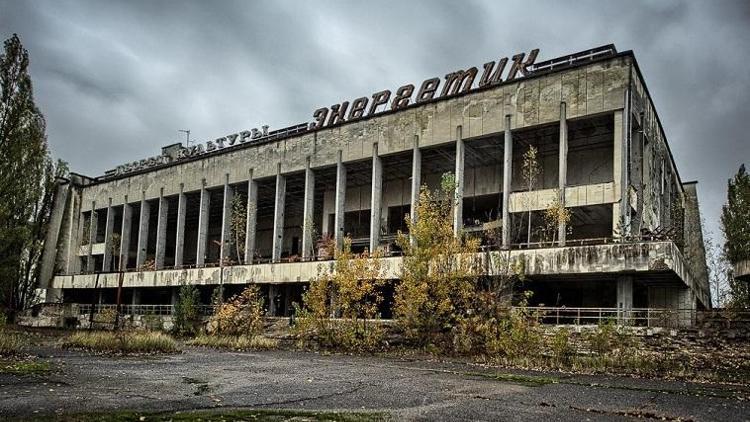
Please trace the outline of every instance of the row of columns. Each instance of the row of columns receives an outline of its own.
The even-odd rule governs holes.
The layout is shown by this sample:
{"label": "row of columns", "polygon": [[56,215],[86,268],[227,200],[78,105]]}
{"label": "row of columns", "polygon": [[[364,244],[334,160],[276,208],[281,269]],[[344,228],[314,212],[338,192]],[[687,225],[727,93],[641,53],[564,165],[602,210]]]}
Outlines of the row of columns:
{"label": "row of columns", "polygon": [[[502,225],[502,246],[510,248],[510,199],[513,162],[513,138],[511,130],[511,115],[505,115],[504,136]],[[372,148],[372,165],[370,251],[375,251],[379,247],[383,180],[383,166],[376,142]],[[308,156],[305,164],[302,248],[302,259],[311,258],[314,247],[313,228],[315,175]],[[274,207],[272,262],[280,261],[283,247],[286,176],[282,174],[280,162],[277,168]],[[461,126],[456,126],[455,195],[453,222],[454,231],[457,235],[463,228],[463,214],[465,147]],[[337,153],[334,215],[334,239],[337,251],[343,246],[344,230],[344,209],[346,193],[346,169],[340,149]],[[253,263],[256,238],[258,186],[250,169],[248,184],[248,196],[246,218],[245,263]],[[204,178],[200,192],[196,262],[197,266],[205,266],[210,202],[210,195]],[[228,259],[231,231],[231,219],[233,192],[227,174],[223,189],[220,259]],[[566,105],[563,101],[560,105],[559,170],[559,184],[560,200],[564,207],[568,142]],[[146,200],[144,191],[140,201],[140,214],[136,258],[136,267],[140,268],[145,262],[148,243],[148,235],[151,203]],[[168,203],[162,191],[158,200],[158,211],[155,265],[156,269],[164,268]],[[421,183],[421,154],[418,137],[415,135],[412,148],[411,217],[413,223],[418,218],[416,209]],[[183,266],[186,205],[186,195],[181,184],[178,200],[175,252],[175,267]],[[120,270],[124,269],[126,264],[132,217],[132,205],[127,203],[123,206],[120,252]],[[112,270],[112,232],[114,225],[114,217],[110,198],[107,210],[103,271]],[[91,202],[92,215],[89,235],[87,271],[95,271],[94,262],[91,257],[96,234],[96,203]],[[561,244],[565,243],[566,226],[560,223],[559,236]]]}

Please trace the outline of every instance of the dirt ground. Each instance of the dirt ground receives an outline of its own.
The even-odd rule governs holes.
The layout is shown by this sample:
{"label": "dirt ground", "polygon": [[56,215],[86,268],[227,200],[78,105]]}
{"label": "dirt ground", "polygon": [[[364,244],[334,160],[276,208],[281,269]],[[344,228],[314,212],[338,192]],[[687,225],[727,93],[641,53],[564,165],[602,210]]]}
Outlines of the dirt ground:
{"label": "dirt ground", "polygon": [[52,373],[17,375],[0,373],[0,418],[32,419],[46,415],[59,415],[83,412],[106,412],[125,409],[142,412],[221,408],[366,411],[382,412],[393,420],[617,420],[637,418],[672,420],[750,420],[750,387],[603,376],[591,376],[500,370],[459,362],[387,357],[333,355],[294,351],[242,353],[187,347],[181,354],[137,357],[108,357],[64,350],[47,344],[37,344],[31,352],[52,363]]}

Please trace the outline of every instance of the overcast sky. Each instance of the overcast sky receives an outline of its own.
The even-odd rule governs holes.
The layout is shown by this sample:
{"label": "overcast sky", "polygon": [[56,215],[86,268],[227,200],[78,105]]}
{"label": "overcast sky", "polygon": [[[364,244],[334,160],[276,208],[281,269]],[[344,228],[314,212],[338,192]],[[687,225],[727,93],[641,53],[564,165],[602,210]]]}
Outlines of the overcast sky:
{"label": "overcast sky", "polygon": [[726,181],[743,162],[750,164],[750,66],[750,2],[719,1],[588,2],[410,1],[240,1],[236,2],[172,1],[30,1],[0,0],[0,35],[4,39],[17,32],[30,54],[35,97],[47,120],[47,132],[53,155],[69,162],[72,170],[94,177],[119,164],[158,154],[161,146],[181,140],[178,129],[191,129],[192,137],[203,141],[268,123],[274,129],[312,120],[313,109],[424,79],[539,47],[539,61],[613,42],[620,51],[633,49],[657,108],[683,181],[697,180],[702,209],[709,230],[718,233],[720,208],[726,196]]}

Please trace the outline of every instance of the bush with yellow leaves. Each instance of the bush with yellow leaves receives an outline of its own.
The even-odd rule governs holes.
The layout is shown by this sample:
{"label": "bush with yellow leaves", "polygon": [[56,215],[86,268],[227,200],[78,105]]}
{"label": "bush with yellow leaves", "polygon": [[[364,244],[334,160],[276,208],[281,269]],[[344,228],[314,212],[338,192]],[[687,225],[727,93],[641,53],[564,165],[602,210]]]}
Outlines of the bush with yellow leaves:
{"label": "bush with yellow leaves", "polygon": [[209,320],[207,327],[208,334],[234,335],[243,335],[250,336],[259,335],[263,330],[263,317],[265,314],[263,300],[260,294],[260,289],[255,285],[250,285],[239,294],[234,296],[227,301],[218,305]]}
{"label": "bush with yellow leaves", "polygon": [[385,283],[379,252],[371,255],[366,252],[362,254],[352,254],[351,249],[351,239],[345,238],[343,250],[338,253],[332,268],[323,272],[316,278],[311,280],[309,289],[303,297],[303,307],[297,310],[295,332],[303,345],[354,351],[372,351],[383,348],[384,334],[383,325],[374,320],[379,318],[379,307],[383,300],[381,289]]}

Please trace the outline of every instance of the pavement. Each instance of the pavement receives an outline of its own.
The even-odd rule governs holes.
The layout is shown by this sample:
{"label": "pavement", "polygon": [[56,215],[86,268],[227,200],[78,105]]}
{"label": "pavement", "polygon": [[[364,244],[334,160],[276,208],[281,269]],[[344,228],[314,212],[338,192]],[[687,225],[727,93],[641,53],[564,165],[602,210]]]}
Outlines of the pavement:
{"label": "pavement", "polygon": [[213,408],[268,408],[306,410],[341,410],[386,412],[393,420],[453,420],[494,421],[537,420],[562,421],[643,419],[717,421],[750,420],[749,387],[607,376],[591,376],[513,371],[489,368],[468,363],[391,357],[332,355],[295,351],[233,352],[187,347],[182,354],[139,357],[108,357],[50,348],[41,353],[58,368],[50,374],[21,376],[0,374],[0,420],[10,417],[32,419],[38,415],[106,411],[125,409],[141,411],[166,411]]}

